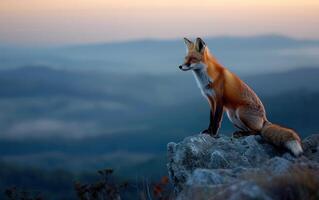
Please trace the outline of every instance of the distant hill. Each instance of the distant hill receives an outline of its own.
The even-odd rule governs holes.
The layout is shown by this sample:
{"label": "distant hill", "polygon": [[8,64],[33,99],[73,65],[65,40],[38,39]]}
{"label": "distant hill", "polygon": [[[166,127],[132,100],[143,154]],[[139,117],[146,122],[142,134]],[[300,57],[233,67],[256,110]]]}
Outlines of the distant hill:
{"label": "distant hill", "polygon": [[298,68],[287,71],[272,73],[247,76],[242,77],[257,93],[262,95],[267,96],[277,95],[283,92],[291,91],[312,92],[319,90],[319,84],[318,86],[319,78],[318,80],[319,74],[319,68],[313,67],[301,67],[303,68]]}
{"label": "distant hill", "polygon": [[[185,47],[182,38],[179,40],[144,40],[125,42],[92,44],[50,48],[3,48],[0,58],[0,68],[11,67],[18,67],[24,65],[48,65],[59,69],[92,70],[92,71],[101,70],[108,72],[143,74],[143,73],[158,74],[173,74],[178,72],[177,66],[183,61],[185,53]],[[283,71],[301,66],[316,66],[319,62],[319,41],[303,40],[298,40],[276,35],[264,35],[266,36],[246,37],[226,37],[204,38],[212,53],[215,54],[219,61],[235,72],[243,75],[261,73],[270,73],[278,71]]]}
{"label": "distant hill", "polygon": [[[30,96],[61,95],[78,97],[79,98],[112,99],[120,101],[140,102],[144,103],[149,102],[151,106],[173,104],[179,102],[192,101],[198,98],[199,92],[195,83],[192,73],[182,72],[162,75],[140,74],[138,76],[127,74],[100,72],[90,72],[56,69],[46,66],[25,66],[20,68],[0,70],[0,96],[4,97],[17,96],[25,97]],[[286,71],[244,76],[239,76],[259,94],[265,96],[277,95],[283,92],[290,91],[303,90],[311,92],[319,91],[319,67],[301,67]],[[186,96],[181,99],[179,97],[186,93],[191,94]]]}
{"label": "distant hill", "polygon": [[[175,110],[171,115],[177,117],[182,116],[196,107],[200,110],[207,110],[207,105],[199,90],[191,73],[180,73],[172,75],[152,75],[146,74],[137,76],[126,74],[99,72],[76,72],[69,70],[54,69],[43,66],[28,66],[15,69],[0,70],[0,108],[3,114],[2,127],[3,133],[1,137],[9,136],[13,138],[30,134],[36,137],[46,138],[47,136],[54,135],[68,138],[93,136],[107,134],[148,131],[162,122],[161,118],[168,112]],[[269,99],[273,101],[274,96],[284,100],[286,95],[294,94],[299,99],[319,93],[319,68],[304,68],[284,72],[242,77],[257,93],[263,99]],[[195,111],[196,115],[207,116],[203,111]],[[65,136],[64,131],[70,132]],[[85,131],[90,129],[90,133]],[[195,120],[200,122],[199,118]]]}
{"label": "distant hill", "polygon": [[[181,73],[166,75],[155,75],[143,74],[137,75],[100,72],[89,72],[55,69],[45,66],[27,66],[21,68],[0,70],[0,104],[1,116],[0,152],[2,161],[18,163],[24,166],[37,166],[49,169],[62,168],[72,169],[76,171],[96,169],[107,166],[120,166],[122,171],[127,175],[138,168],[150,169],[149,174],[166,173],[165,166],[158,164],[159,160],[163,160],[167,142],[180,140],[189,133],[197,133],[208,125],[208,104],[201,94],[191,73]],[[319,68],[301,68],[284,72],[242,77],[257,91],[264,103],[270,120],[277,123],[296,129],[303,137],[318,131],[317,125],[319,108],[319,79]],[[225,115],[221,133],[231,133],[234,129]]]}
{"label": "distant hill", "polygon": [[[218,58],[220,62],[229,67],[234,71],[241,74],[270,73],[279,70],[284,70],[302,65],[313,65],[319,62],[318,57],[306,54],[309,53],[319,55],[319,41],[303,40],[298,40],[278,35],[263,35],[265,36],[245,37],[226,37],[204,38],[212,53]],[[180,64],[183,60],[185,48],[182,38],[179,40],[146,40],[127,42],[100,44],[96,44],[80,45],[61,49],[61,52],[68,55],[72,55],[73,58],[78,58],[86,56],[94,58],[97,60],[106,60],[124,72],[134,72],[145,71],[151,73],[171,73],[176,71],[175,67]]]}

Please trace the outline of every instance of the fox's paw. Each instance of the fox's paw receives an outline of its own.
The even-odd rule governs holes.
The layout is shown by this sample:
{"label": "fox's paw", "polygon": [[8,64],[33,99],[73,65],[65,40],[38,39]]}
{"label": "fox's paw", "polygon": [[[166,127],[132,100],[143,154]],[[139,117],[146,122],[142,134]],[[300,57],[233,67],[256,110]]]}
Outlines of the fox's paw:
{"label": "fox's paw", "polygon": [[201,130],[200,134],[210,134],[209,130],[207,129],[206,129],[202,131]]}
{"label": "fox's paw", "polygon": [[237,131],[233,133],[233,137],[236,138],[238,138],[246,136],[254,135],[258,135],[261,133],[254,131]]}
{"label": "fox's paw", "polygon": [[239,138],[245,136],[244,132],[242,131],[235,131],[232,135],[232,137],[237,138]]}
{"label": "fox's paw", "polygon": [[211,137],[218,138],[219,136],[219,134],[215,134],[210,130],[212,129],[206,129],[202,131],[201,130],[200,134],[207,134],[211,136]]}

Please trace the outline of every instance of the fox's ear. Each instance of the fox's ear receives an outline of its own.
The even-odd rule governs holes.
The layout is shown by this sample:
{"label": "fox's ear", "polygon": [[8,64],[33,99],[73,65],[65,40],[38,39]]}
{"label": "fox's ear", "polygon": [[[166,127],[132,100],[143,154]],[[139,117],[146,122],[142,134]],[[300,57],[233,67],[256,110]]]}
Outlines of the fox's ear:
{"label": "fox's ear", "polygon": [[199,53],[203,53],[205,49],[206,45],[205,43],[201,38],[197,38],[195,43],[195,47],[196,49]]}
{"label": "fox's ear", "polygon": [[184,36],[184,41],[188,49],[191,49],[194,45],[194,43],[190,40],[185,37]]}

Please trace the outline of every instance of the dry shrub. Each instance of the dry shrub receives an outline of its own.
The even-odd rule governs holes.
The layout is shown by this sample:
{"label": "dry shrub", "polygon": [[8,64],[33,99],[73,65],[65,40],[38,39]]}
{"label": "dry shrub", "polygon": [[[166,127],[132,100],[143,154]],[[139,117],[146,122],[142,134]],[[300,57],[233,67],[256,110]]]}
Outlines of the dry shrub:
{"label": "dry shrub", "polygon": [[287,200],[298,200],[302,199],[313,200],[319,200],[319,170],[299,165],[294,165],[289,171],[285,173],[280,175],[274,176],[270,173],[260,173],[246,174],[245,178],[255,182],[268,194],[274,199]]}
{"label": "dry shrub", "polygon": [[129,184],[125,182],[121,184],[116,183],[112,175],[114,170],[110,169],[106,169],[104,170],[99,170],[98,172],[101,176],[101,180],[91,184],[82,184],[79,182],[75,183],[75,190],[79,199],[82,200],[102,200],[106,199],[113,200],[117,200],[121,199],[120,196],[121,190],[126,189],[128,185]]}
{"label": "dry shrub", "polygon": [[5,190],[4,193],[7,199],[10,200],[43,200],[43,198],[39,192],[33,192],[20,189],[16,188],[17,187],[13,187]]}

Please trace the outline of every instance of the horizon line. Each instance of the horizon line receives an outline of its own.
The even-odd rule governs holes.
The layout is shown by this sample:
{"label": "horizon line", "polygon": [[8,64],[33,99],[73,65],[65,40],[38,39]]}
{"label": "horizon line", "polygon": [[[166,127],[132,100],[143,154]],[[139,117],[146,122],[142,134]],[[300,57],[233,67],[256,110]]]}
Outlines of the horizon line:
{"label": "horizon line", "polygon": [[[160,37],[147,37],[143,38],[135,38],[129,39],[111,40],[91,41],[81,43],[77,42],[64,42],[66,43],[60,42],[55,44],[51,43],[43,44],[45,43],[32,45],[31,43],[17,44],[12,43],[8,42],[0,41],[0,47],[3,48],[60,48],[82,46],[102,45],[121,44],[129,43],[148,42],[167,42],[172,41],[170,42],[181,40],[182,42],[183,37],[162,38]],[[259,38],[268,37],[272,37],[283,38],[298,41],[303,41],[314,42],[319,41],[319,37],[317,38],[312,38],[296,37],[288,35],[277,33],[265,33],[263,34],[239,35],[224,34],[220,35],[194,36],[186,36],[187,38],[194,39],[197,37],[200,37],[207,40],[208,39],[234,38],[240,39]]]}

